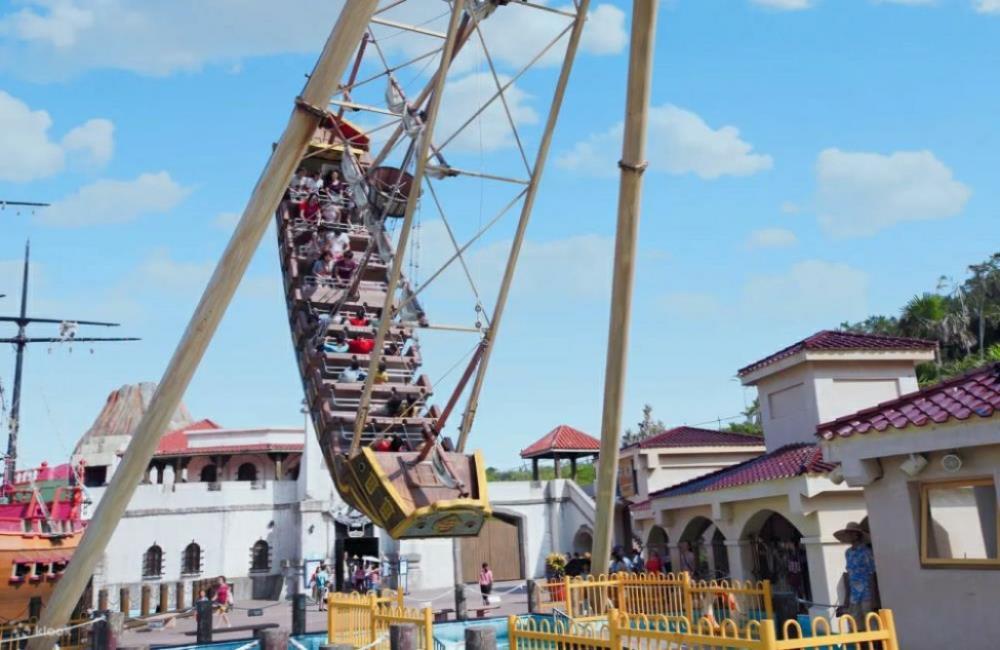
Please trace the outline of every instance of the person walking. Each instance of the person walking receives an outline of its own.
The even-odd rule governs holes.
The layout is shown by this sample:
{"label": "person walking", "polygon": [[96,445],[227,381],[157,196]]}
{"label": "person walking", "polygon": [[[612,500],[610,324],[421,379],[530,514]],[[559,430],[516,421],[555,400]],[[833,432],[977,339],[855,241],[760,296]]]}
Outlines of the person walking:
{"label": "person walking", "polygon": [[225,623],[226,627],[231,627],[231,623],[228,615],[233,603],[233,599],[230,588],[226,580],[225,576],[218,576],[213,602],[220,621]]}
{"label": "person walking", "polygon": [[483,563],[479,575],[479,583],[483,605],[489,605],[489,597],[492,591],[493,584],[494,580],[492,571],[487,563]]}

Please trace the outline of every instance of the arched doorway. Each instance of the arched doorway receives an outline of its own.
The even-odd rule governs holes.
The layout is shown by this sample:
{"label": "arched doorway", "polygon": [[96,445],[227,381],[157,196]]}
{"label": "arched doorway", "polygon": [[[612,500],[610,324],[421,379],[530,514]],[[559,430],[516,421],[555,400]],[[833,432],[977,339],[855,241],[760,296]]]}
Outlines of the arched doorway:
{"label": "arched doorway", "polygon": [[774,591],[789,591],[806,600],[812,599],[807,559],[805,549],[801,542],[803,535],[787,518],[777,512],[766,510],[755,514],[747,523],[743,532],[743,538],[749,542],[752,576],[758,580],[771,580]]}
{"label": "arched doorway", "polygon": [[216,464],[207,464],[200,469],[200,481],[203,482],[213,483],[218,482],[218,470]]}
{"label": "arched doorway", "polygon": [[661,566],[664,572],[670,572],[669,538],[665,530],[661,526],[654,525],[650,531],[646,541],[646,548],[647,552],[646,559],[647,564],[651,557],[655,555],[659,557]]}
{"label": "arched doorway", "polygon": [[714,578],[709,556],[709,549],[706,543],[706,538],[710,533],[709,529],[713,527],[712,521],[705,517],[699,516],[692,519],[685,527],[678,543],[680,554],[680,562],[679,571],[688,571],[694,578],[701,579]]}
{"label": "arched doorway", "polygon": [[237,470],[237,481],[257,481],[257,467],[252,463],[247,462],[240,465]]}
{"label": "arched doorway", "polygon": [[585,527],[581,527],[574,536],[573,543],[573,552],[582,554],[592,552],[593,542],[592,532]]}

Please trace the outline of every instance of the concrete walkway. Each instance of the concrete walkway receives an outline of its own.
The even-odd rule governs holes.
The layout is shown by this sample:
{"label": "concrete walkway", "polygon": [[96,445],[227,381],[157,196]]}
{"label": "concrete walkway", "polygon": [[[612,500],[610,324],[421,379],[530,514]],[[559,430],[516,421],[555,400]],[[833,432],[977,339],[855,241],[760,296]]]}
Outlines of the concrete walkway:
{"label": "concrete walkway", "polygon": [[[276,623],[284,629],[291,629],[292,603],[287,601],[241,601],[229,615],[233,627],[270,623]],[[128,631],[123,636],[120,645],[177,646],[195,645],[194,636],[185,633],[195,631],[195,617],[191,616],[187,618],[176,619],[171,626],[148,631]],[[527,596],[524,582],[496,583],[493,594],[501,598],[497,608],[483,613],[489,617],[527,613]],[[436,611],[454,609],[454,589],[411,592],[404,597],[405,606],[420,608],[430,606]],[[316,604],[310,602],[307,608],[306,628],[308,633],[325,633],[327,626],[326,612],[319,611]],[[246,632],[228,633],[216,614],[213,641],[219,642],[249,639],[251,635]],[[465,590],[469,617],[476,618],[474,607],[482,602],[477,585],[468,585]],[[247,609],[262,608],[262,616],[249,617]],[[450,613],[447,620],[454,620],[454,614]]]}

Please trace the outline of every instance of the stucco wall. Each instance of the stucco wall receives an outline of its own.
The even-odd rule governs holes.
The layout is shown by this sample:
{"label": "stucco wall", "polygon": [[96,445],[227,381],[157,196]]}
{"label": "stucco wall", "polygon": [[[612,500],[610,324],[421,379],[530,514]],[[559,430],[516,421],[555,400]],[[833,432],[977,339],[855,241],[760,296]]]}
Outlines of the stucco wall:
{"label": "stucco wall", "polygon": [[1000,636],[1000,617],[996,616],[996,598],[1000,591],[1000,567],[963,569],[921,567],[919,550],[920,530],[919,486],[921,482],[966,477],[994,477],[995,485],[1000,467],[1000,430],[997,444],[975,448],[975,453],[962,453],[964,467],[958,475],[945,473],[940,466],[941,452],[930,453],[928,467],[915,478],[911,478],[898,469],[906,456],[887,457],[882,460],[883,476],[865,489],[883,605],[894,609],[901,647],[910,650],[936,650],[940,648],[961,648],[965,650],[996,650]]}

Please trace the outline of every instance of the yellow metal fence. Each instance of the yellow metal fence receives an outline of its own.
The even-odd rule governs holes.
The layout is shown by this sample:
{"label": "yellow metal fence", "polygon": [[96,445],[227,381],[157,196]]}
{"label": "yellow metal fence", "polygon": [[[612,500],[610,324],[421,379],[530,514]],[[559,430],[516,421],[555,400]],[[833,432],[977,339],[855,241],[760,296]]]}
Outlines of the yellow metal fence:
{"label": "yellow metal fence", "polygon": [[706,618],[713,620],[731,619],[743,628],[752,621],[773,618],[773,605],[770,581],[693,581],[687,572],[677,574],[616,574],[609,576],[592,576],[547,582],[542,589],[542,604],[561,609],[572,619],[579,622],[606,618],[612,609],[628,615],[648,615],[684,617],[691,621]]}
{"label": "yellow metal fence", "polygon": [[899,650],[891,609],[869,614],[860,626],[849,616],[841,617],[834,624],[823,618],[814,618],[808,631],[804,631],[795,621],[788,621],[779,639],[773,620],[753,621],[742,628],[733,620],[714,621],[704,617],[694,625],[684,616],[657,616],[629,615],[612,609],[603,621],[574,622],[570,624],[512,616],[508,620],[510,650],[674,650],[681,648],[688,650],[843,650]]}
{"label": "yellow metal fence", "polygon": [[417,650],[433,650],[433,615],[429,607],[423,610],[403,607],[402,592],[384,592],[380,594],[331,594],[328,598],[328,643],[346,644],[356,647],[373,645],[377,650],[389,650],[389,626],[398,623],[414,623],[418,628]]}

